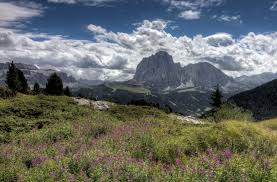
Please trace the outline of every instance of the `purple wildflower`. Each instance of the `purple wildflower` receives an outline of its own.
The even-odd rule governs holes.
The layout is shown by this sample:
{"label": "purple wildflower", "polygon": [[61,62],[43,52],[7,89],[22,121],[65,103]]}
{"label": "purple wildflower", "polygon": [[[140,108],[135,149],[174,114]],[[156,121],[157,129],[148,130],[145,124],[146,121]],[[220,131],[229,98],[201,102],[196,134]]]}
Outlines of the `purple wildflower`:
{"label": "purple wildflower", "polygon": [[48,157],[42,156],[38,156],[40,157],[36,157],[32,159],[32,166],[36,166],[39,165],[45,161],[48,160]]}
{"label": "purple wildflower", "polygon": [[228,149],[224,151],[223,154],[224,158],[228,160],[230,160],[232,158],[233,154],[231,150],[229,149]]}

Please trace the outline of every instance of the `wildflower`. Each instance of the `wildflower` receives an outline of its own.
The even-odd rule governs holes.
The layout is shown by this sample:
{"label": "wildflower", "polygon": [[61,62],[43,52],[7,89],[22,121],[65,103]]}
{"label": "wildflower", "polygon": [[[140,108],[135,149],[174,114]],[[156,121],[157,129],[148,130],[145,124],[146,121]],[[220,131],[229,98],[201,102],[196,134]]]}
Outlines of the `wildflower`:
{"label": "wildflower", "polygon": [[177,167],[182,168],[184,168],[183,162],[179,159],[176,159],[175,164],[176,162]]}
{"label": "wildflower", "polygon": [[224,158],[228,160],[232,158],[233,155],[231,150],[229,149],[228,149],[224,151],[223,154]]}
{"label": "wildflower", "polygon": [[42,156],[37,157],[33,158],[31,162],[32,164],[32,166],[36,166],[39,165],[45,161],[48,160],[48,157]]}
{"label": "wildflower", "polygon": [[208,155],[211,156],[213,155],[213,151],[212,148],[208,148],[207,151]]}

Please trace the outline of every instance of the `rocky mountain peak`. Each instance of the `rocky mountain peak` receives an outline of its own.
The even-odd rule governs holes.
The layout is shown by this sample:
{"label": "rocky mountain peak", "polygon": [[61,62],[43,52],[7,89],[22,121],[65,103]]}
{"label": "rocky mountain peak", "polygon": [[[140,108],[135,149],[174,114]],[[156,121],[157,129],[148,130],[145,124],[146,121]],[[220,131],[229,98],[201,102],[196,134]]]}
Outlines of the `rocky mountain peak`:
{"label": "rocky mountain peak", "polygon": [[173,58],[167,52],[161,51],[147,58],[144,58],[137,67],[136,72],[134,78],[135,81],[146,86],[153,88],[159,88],[157,89],[163,88],[168,86],[173,87],[174,87],[178,86],[180,82],[179,78],[180,68],[180,64],[176,64],[173,62]]}
{"label": "rocky mountain peak", "polygon": [[179,88],[177,89],[188,87],[198,87],[202,89],[210,89],[214,87],[218,84],[224,86],[233,80],[232,78],[226,75],[221,71],[209,63],[205,62],[198,63],[189,65],[184,67],[181,67],[180,63],[174,63],[173,59],[166,51],[161,51],[147,58],[144,58],[138,66],[133,80],[134,80],[138,83],[151,88],[155,90],[174,89]]}

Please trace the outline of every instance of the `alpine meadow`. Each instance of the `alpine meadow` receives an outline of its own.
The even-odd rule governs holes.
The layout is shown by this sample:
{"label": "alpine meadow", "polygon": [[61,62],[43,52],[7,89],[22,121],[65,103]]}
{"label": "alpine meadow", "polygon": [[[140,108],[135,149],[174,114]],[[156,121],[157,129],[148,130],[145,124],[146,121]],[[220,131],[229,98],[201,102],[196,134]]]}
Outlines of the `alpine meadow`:
{"label": "alpine meadow", "polygon": [[277,0],[247,0],[234,2],[230,0],[37,0],[1,0],[0,5],[0,182],[52,182],[56,181],[75,182],[204,182],[277,182],[277,25],[275,21],[277,17]]}

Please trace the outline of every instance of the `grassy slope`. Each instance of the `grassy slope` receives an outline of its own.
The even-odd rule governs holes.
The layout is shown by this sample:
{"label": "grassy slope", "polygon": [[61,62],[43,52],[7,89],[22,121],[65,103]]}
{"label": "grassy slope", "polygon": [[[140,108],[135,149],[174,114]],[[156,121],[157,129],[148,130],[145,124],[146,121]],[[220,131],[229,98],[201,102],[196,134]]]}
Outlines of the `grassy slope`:
{"label": "grassy slope", "polygon": [[123,84],[120,84],[115,83],[111,84],[107,84],[107,86],[115,90],[123,90],[135,93],[146,94],[151,94],[151,91],[145,88],[137,86],[131,86]]}
{"label": "grassy slope", "polygon": [[14,99],[0,100],[0,177],[0,181],[11,181],[19,179],[26,181],[73,181],[77,180],[100,181],[151,181],[244,181],[277,181],[277,120],[266,121],[261,123],[252,123],[244,121],[228,121],[217,124],[208,124],[200,126],[185,124],[173,119],[156,108],[116,105],[110,111],[100,112],[88,107],[81,107],[74,104],[71,98],[63,97],[31,96],[20,95]]}

